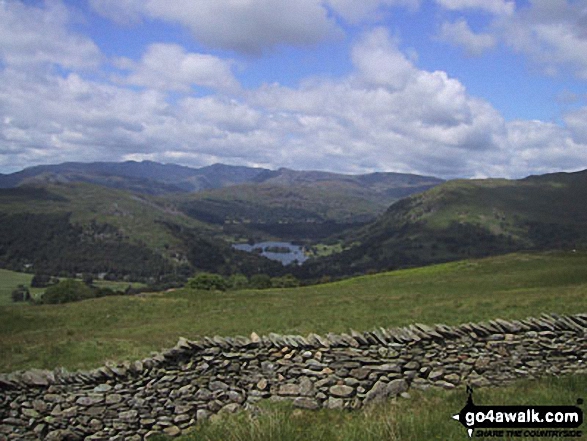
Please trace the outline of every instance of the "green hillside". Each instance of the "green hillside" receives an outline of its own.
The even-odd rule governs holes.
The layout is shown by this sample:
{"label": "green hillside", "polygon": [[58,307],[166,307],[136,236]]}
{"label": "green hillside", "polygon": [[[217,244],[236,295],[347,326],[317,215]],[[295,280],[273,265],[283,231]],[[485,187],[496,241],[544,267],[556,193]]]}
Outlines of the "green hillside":
{"label": "green hillside", "polygon": [[282,169],[276,171],[268,171],[259,175],[259,183],[251,183],[189,194],[179,194],[172,197],[180,209],[192,218],[222,226],[224,232],[230,236],[301,241],[317,241],[373,220],[384,212],[391,204],[408,195],[426,190],[443,181],[438,179],[419,176],[388,173],[354,176],[320,172],[301,172]]}
{"label": "green hillside", "polygon": [[257,256],[235,251],[219,237],[220,231],[217,227],[190,218],[165,201],[146,196],[85,183],[70,183],[31,187],[27,186],[0,190],[0,267],[21,270],[25,268],[50,274],[107,273],[118,279],[127,276],[134,280],[181,278],[190,275],[197,269],[219,272],[264,272],[276,265]]}
{"label": "green hillside", "polygon": [[518,180],[456,180],[445,183],[420,194],[411,196],[393,205],[378,220],[347,237],[347,244],[358,244],[347,251],[307,265],[306,275],[329,273],[338,275],[419,265],[472,257],[480,257],[522,250],[581,249],[587,245],[587,207],[584,202],[587,196],[587,172],[545,175]]}
{"label": "green hillside", "polygon": [[496,318],[517,319],[539,315],[544,312],[567,314],[587,311],[587,253],[515,254],[481,260],[469,260],[361,277],[334,283],[297,288],[217,292],[182,290],[138,296],[116,296],[58,305],[0,305],[0,372],[34,367],[51,368],[62,365],[71,368],[95,367],[107,360],[137,359],[147,356],[151,351],[173,346],[180,335],[190,339],[214,335],[248,335],[253,331],[263,335],[272,332],[295,334],[346,332],[350,329],[369,330],[375,327],[401,326],[417,322],[455,324]]}

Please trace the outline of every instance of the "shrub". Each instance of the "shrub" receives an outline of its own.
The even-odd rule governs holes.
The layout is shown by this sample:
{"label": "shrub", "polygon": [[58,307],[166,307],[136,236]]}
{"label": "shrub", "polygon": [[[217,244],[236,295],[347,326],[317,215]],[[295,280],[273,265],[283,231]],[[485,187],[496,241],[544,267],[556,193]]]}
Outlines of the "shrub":
{"label": "shrub", "polygon": [[192,289],[213,291],[214,290],[225,291],[228,287],[225,279],[221,276],[217,274],[205,273],[201,273],[192,278],[188,280],[187,286]]}
{"label": "shrub", "polygon": [[89,287],[83,283],[75,280],[67,279],[47,288],[41,299],[41,303],[50,304],[56,304],[72,302],[86,299],[94,297],[94,291]]}
{"label": "shrub", "polygon": [[266,274],[256,274],[250,277],[250,287],[256,289],[264,289],[271,288],[272,284],[271,283],[271,277]]}
{"label": "shrub", "polygon": [[271,283],[272,287],[279,288],[291,288],[300,286],[300,282],[297,278],[290,274],[280,277],[275,277],[271,279]]}
{"label": "shrub", "polygon": [[249,287],[249,281],[248,279],[245,275],[241,274],[234,274],[229,277],[228,281],[228,285],[230,289],[234,290],[238,290],[245,289]]}

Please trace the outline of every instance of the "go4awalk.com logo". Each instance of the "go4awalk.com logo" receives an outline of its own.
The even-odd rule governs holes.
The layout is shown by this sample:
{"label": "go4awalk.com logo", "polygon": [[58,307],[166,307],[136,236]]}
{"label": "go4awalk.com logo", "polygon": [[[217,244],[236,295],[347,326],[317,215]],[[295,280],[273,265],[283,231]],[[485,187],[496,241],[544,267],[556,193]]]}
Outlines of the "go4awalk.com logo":
{"label": "go4awalk.com logo", "polygon": [[[460,412],[452,417],[463,425],[467,430],[469,437],[500,438],[526,437],[533,438],[582,438],[582,431],[577,429],[583,424],[583,411],[577,406],[534,406],[530,405],[516,406],[479,406],[474,404],[472,396],[473,392],[472,388],[467,387],[468,398],[466,404]],[[577,399],[577,405],[583,404],[583,399]]]}

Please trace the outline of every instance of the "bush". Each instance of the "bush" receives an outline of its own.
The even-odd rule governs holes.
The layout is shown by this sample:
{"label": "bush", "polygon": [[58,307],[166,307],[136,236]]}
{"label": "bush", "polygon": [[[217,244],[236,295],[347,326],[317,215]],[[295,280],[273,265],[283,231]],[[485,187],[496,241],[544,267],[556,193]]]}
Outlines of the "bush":
{"label": "bush", "polygon": [[31,300],[31,296],[29,291],[28,288],[23,285],[18,285],[18,287],[14,290],[13,290],[11,295],[12,297],[13,302],[20,302],[29,301]]}
{"label": "bush", "polygon": [[272,287],[279,288],[292,288],[300,286],[300,281],[291,274],[286,275],[281,277],[276,277],[271,279],[271,283]]}
{"label": "bush", "polygon": [[270,276],[266,274],[254,274],[250,279],[250,287],[256,289],[266,289],[271,288],[272,285]]}
{"label": "bush", "polygon": [[245,275],[241,274],[234,274],[229,277],[228,282],[229,289],[236,290],[240,290],[245,289],[249,287],[249,281],[247,277]]}
{"label": "bush", "polygon": [[221,276],[217,274],[205,273],[201,273],[192,278],[188,280],[187,286],[192,289],[213,291],[214,290],[224,291],[227,289],[228,285],[225,279]]}
{"label": "bush", "polygon": [[83,283],[75,280],[68,279],[47,288],[41,299],[41,303],[48,304],[58,304],[72,302],[91,298],[95,296],[94,291],[89,287]]}

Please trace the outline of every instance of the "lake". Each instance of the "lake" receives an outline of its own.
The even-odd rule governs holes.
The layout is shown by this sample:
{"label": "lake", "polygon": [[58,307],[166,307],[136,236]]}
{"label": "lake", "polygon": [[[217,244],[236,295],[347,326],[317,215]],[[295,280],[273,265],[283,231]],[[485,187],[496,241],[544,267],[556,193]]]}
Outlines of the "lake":
{"label": "lake", "polygon": [[288,265],[296,262],[300,265],[309,258],[303,253],[303,247],[287,242],[278,242],[268,241],[266,242],[260,242],[252,245],[248,244],[233,244],[234,249],[250,252],[256,252],[270,259],[279,261],[284,265]]}

